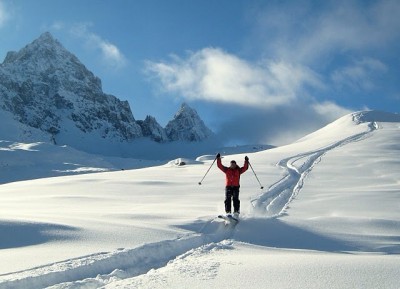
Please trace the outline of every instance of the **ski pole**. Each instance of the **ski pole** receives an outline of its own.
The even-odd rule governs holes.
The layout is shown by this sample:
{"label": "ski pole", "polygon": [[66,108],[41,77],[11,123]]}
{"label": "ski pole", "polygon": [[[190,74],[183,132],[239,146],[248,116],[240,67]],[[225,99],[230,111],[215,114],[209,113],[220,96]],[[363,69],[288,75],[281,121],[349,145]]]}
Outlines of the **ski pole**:
{"label": "ski pole", "polygon": [[215,162],[217,158],[216,156],[215,158],[211,165],[208,169],[207,171],[201,180],[198,184],[201,185],[202,183],[202,182],[208,173]]}
{"label": "ski pole", "polygon": [[260,189],[263,189],[264,188],[261,184],[252,166],[250,162],[248,162],[257,180],[260,186]]}

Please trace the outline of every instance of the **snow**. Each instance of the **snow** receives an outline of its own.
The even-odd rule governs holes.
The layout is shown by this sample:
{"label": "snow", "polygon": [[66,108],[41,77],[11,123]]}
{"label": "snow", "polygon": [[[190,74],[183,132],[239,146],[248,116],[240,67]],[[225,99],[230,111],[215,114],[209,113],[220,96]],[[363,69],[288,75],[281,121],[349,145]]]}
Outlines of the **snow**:
{"label": "snow", "polygon": [[0,167],[2,171],[0,178],[0,184],[9,182],[41,178],[52,177],[83,173],[111,171],[116,171],[163,164],[163,161],[110,157],[90,154],[80,151],[68,146],[56,146],[47,142],[36,142],[32,143],[28,142],[23,143],[15,141],[0,140]]}
{"label": "snow", "polygon": [[[241,178],[241,220],[235,228],[227,227],[215,217],[223,211],[224,177],[214,164],[200,187],[199,182],[213,162],[213,152],[192,158],[183,156],[156,166],[142,166],[138,169],[120,170],[19,181],[0,185],[0,288],[269,288],[398,288],[400,283],[398,268],[400,261],[400,145],[400,116],[373,111],[355,113],[344,117],[290,145],[257,152],[240,150],[224,156],[223,162],[235,159],[240,165],[246,154],[265,189],[261,189],[250,168]],[[42,157],[51,150],[46,143],[2,140],[0,154],[9,154],[9,164],[13,161],[12,154],[24,153],[25,161],[31,164],[25,172],[33,169],[37,160],[33,155],[42,153]],[[62,162],[77,174],[80,168],[99,168],[103,166],[83,166],[94,156],[81,153],[78,160]],[[70,153],[58,154],[58,165]],[[41,161],[43,167],[51,165]]]}

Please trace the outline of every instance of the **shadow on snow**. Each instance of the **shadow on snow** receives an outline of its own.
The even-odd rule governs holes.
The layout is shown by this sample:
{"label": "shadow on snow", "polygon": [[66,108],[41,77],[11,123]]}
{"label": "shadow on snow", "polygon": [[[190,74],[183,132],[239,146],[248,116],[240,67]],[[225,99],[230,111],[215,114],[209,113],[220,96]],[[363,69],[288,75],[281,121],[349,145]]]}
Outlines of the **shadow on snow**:
{"label": "shadow on snow", "polygon": [[291,249],[312,250],[316,251],[335,252],[358,251],[359,248],[340,239],[335,239],[312,232],[305,229],[288,224],[276,218],[258,218],[260,219],[254,218],[242,220],[235,233],[234,239],[239,241],[261,246],[278,248]]}
{"label": "shadow on snow", "polygon": [[[210,238],[214,233],[220,237],[214,239],[222,239],[221,237],[228,237],[234,240],[260,246],[287,249],[295,249],[334,252],[358,251],[361,249],[356,246],[339,239],[335,239],[325,236],[297,227],[288,224],[276,218],[251,218],[247,219],[241,219],[240,223],[233,229],[224,227],[222,223],[204,222],[198,221],[178,227],[195,232],[208,235]],[[230,230],[230,234],[226,233]]]}
{"label": "shadow on snow", "polygon": [[71,233],[78,230],[78,229],[72,227],[54,224],[42,223],[14,222],[16,221],[0,221],[0,249],[9,249],[41,244],[54,240],[64,240],[73,238]]}

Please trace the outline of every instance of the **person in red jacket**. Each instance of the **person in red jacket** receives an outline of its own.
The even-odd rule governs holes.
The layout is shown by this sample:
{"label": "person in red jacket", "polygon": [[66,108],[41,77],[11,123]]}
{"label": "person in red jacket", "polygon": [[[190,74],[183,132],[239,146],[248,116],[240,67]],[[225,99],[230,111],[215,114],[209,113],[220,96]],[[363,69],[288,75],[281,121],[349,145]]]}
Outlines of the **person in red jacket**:
{"label": "person in red jacket", "polygon": [[216,157],[217,159],[217,165],[220,170],[225,173],[226,177],[225,199],[224,204],[225,202],[225,212],[230,215],[231,211],[231,205],[233,199],[234,214],[239,214],[240,212],[239,187],[240,189],[240,175],[245,172],[248,168],[249,164],[249,159],[246,155],[245,160],[243,167],[239,167],[236,163],[236,161],[232,160],[229,167],[224,166],[221,161],[221,156],[219,152]]}

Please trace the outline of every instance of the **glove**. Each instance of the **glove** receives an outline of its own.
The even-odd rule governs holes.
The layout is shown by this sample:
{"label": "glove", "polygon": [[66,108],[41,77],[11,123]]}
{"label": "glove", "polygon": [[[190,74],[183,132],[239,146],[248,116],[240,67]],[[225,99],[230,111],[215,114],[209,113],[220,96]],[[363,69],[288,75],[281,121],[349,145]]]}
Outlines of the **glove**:
{"label": "glove", "polygon": [[221,156],[219,152],[216,156],[216,158],[220,158]]}
{"label": "glove", "polygon": [[248,163],[249,159],[246,155],[245,157],[245,161],[247,161]]}

